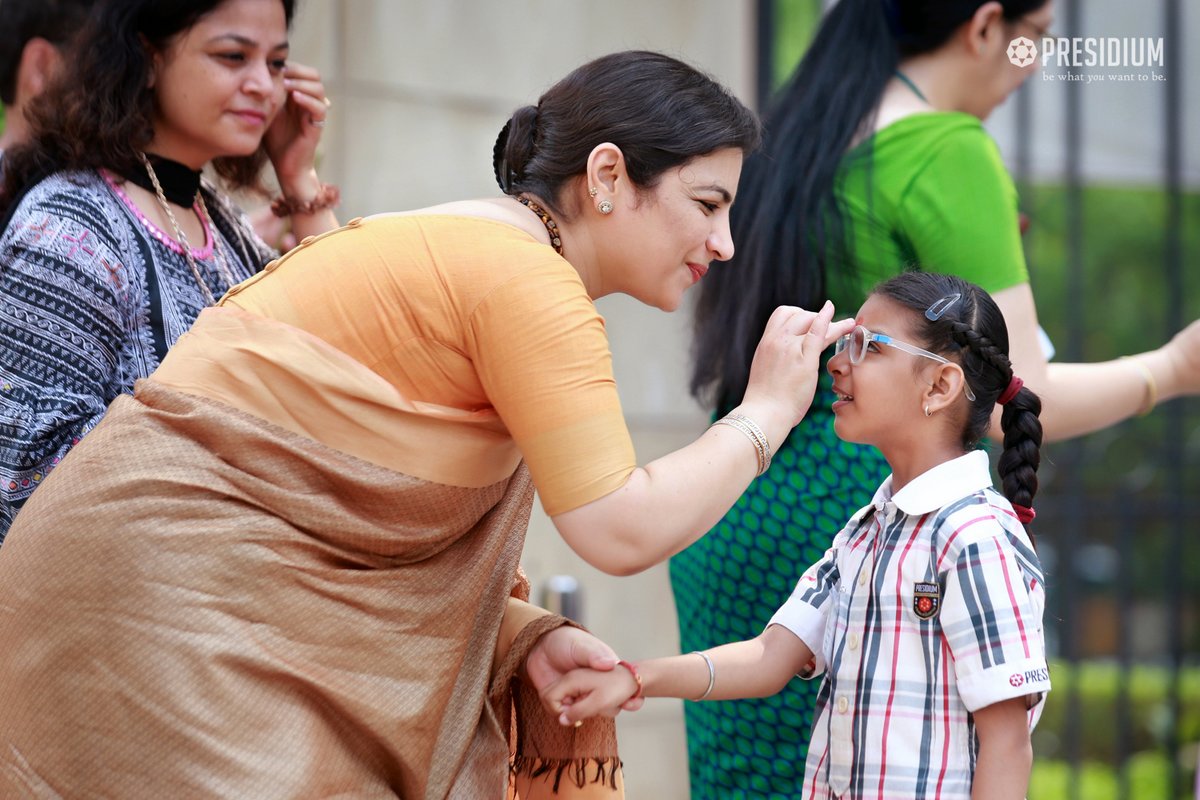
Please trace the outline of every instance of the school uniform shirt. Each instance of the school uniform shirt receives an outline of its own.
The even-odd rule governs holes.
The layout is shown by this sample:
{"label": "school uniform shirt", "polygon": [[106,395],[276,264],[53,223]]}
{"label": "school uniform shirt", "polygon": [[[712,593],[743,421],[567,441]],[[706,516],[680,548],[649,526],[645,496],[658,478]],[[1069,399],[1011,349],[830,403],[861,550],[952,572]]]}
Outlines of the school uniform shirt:
{"label": "school uniform shirt", "polygon": [[803,798],[969,799],[979,748],[971,712],[1015,697],[1027,697],[1029,727],[1034,727],[1050,684],[1043,639],[1044,586],[1039,559],[1009,502],[992,488],[987,453],[975,451],[933,468],[893,494],[890,475],[878,490],[871,504],[854,515],[822,559],[805,572],[790,598],[769,622],[785,626],[813,649],[814,661],[807,677],[824,674],[807,761]]}

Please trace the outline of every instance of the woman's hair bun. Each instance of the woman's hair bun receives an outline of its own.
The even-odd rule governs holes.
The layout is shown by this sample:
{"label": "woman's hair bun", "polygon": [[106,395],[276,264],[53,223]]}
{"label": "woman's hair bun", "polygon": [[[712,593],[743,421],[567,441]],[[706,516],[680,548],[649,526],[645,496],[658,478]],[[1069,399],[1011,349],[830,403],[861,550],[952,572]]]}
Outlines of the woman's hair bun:
{"label": "woman's hair bun", "polygon": [[498,135],[493,150],[493,168],[498,185],[505,194],[515,195],[521,191],[521,180],[525,175],[527,166],[534,156],[538,112],[536,107],[530,105],[519,108],[505,124]]}

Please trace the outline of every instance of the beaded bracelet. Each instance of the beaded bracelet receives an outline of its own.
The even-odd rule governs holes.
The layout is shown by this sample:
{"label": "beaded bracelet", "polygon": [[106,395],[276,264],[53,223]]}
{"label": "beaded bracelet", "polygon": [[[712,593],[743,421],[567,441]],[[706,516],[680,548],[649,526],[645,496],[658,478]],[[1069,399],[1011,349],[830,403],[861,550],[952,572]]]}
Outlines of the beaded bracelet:
{"label": "beaded bracelet", "polygon": [[757,475],[761,476],[769,468],[773,455],[768,439],[760,427],[744,414],[738,413],[731,413],[715,421],[713,425],[727,425],[740,431],[749,438],[755,448],[758,461],[758,468]]}
{"label": "beaded bracelet", "polygon": [[281,218],[297,214],[306,215],[336,207],[340,201],[340,189],[334,184],[322,183],[316,195],[310,201],[302,202],[292,200],[281,194],[272,201],[270,208],[274,215]]}
{"label": "beaded bracelet", "polygon": [[630,671],[636,683],[637,687],[636,691],[628,700],[633,700],[643,697],[643,685],[642,678],[634,665],[626,660],[619,660],[618,665],[624,667]]}

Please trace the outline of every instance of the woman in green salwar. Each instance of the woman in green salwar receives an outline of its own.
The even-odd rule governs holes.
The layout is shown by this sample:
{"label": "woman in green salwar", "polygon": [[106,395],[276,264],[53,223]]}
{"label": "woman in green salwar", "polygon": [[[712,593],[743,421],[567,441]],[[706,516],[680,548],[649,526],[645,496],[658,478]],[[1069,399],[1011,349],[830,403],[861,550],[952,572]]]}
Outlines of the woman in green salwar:
{"label": "woman in green salwar", "polygon": [[[729,266],[715,269],[700,289],[692,390],[721,416],[741,397],[756,336],[771,309],[782,301],[812,308],[831,298],[838,308],[858,308],[872,286],[908,268],[954,273],[991,293],[1008,321],[1013,358],[1027,384],[1045,400],[1042,419],[1047,439],[1059,439],[1096,430],[1143,412],[1169,397],[1200,392],[1200,323],[1194,323],[1161,349],[1102,364],[1048,364],[1023,254],[1015,186],[981,121],[1037,69],[1012,63],[1007,50],[1016,37],[1040,38],[1053,22],[1053,0],[956,1],[842,0],[827,14],[804,59],[765,117],[766,145],[744,168],[740,199],[732,217],[738,250]],[[712,531],[670,562],[684,653],[757,635],[788,596],[804,568],[822,555],[846,518],[866,504],[888,470],[876,449],[838,441],[833,429],[831,379],[825,374],[805,420],[779,445],[771,466]],[[790,798],[799,795],[816,692],[814,683],[795,680],[783,693],[760,700],[686,704],[692,798]]]}

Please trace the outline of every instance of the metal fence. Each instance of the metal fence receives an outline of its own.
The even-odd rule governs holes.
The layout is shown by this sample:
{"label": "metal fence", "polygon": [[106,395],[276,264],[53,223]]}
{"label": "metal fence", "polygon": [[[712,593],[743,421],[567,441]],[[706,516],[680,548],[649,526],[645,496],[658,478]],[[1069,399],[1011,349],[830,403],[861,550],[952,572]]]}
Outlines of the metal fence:
{"label": "metal fence", "polygon": [[[1200,400],[1187,399],[1165,402],[1152,414],[1086,437],[1044,447],[1036,533],[1048,580],[1047,636],[1055,688],[1035,737],[1035,772],[1029,800],[1049,798],[1144,800],[1193,797],[1200,740],[1200,467]],[[1100,189],[1084,177],[1083,160],[1088,141],[1083,90],[1066,91],[1061,111],[1062,179],[1049,184],[1034,178],[1033,104],[1028,86],[1013,97],[1015,134],[1008,157],[1020,190],[1022,210],[1040,209],[1063,222],[1028,248],[1030,273],[1046,327],[1055,326],[1059,361],[1099,361],[1120,355],[1104,332],[1113,324],[1113,273],[1096,268],[1095,238],[1122,223],[1095,196],[1121,202],[1123,187]],[[1158,13],[1167,56],[1161,116],[1138,121],[1156,132],[1163,157],[1159,176],[1127,193],[1132,202],[1152,204],[1154,225],[1137,233],[1154,244],[1138,279],[1148,287],[1137,320],[1124,320],[1141,331],[1136,349],[1154,348],[1200,314],[1200,194],[1185,187],[1186,42],[1182,0],[1155,0],[1139,10],[1147,16]],[[763,107],[778,72],[775,49],[782,0],[757,0],[759,103]],[[1056,35],[1083,36],[1082,0],[1058,0]],[[820,14],[820,0],[812,0],[813,13]],[[1119,125],[1122,109],[1112,110]]]}

